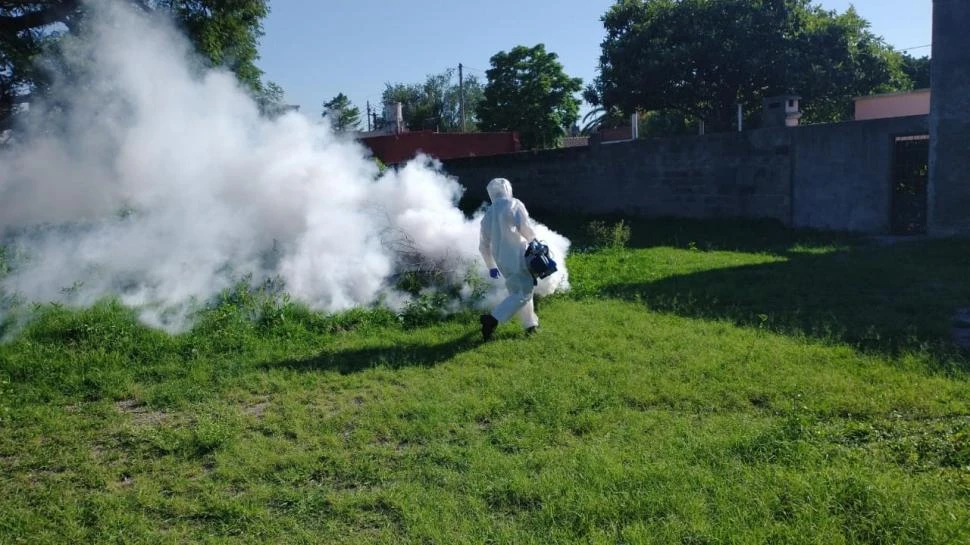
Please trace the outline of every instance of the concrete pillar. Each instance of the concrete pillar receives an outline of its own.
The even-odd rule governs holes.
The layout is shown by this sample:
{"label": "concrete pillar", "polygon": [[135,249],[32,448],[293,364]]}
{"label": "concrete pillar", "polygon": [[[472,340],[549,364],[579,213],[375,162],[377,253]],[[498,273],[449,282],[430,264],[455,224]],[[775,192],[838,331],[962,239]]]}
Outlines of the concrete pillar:
{"label": "concrete pillar", "polygon": [[931,234],[940,235],[970,232],[970,30],[970,0],[934,0],[932,42],[929,179],[928,188],[928,229]]}

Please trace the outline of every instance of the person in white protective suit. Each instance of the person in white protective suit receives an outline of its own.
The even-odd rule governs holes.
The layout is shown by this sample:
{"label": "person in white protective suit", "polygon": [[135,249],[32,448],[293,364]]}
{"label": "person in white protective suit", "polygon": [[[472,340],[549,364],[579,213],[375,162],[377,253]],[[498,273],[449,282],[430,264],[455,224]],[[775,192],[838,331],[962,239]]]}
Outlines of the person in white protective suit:
{"label": "person in white protective suit", "polygon": [[525,255],[528,242],[536,238],[526,207],[520,200],[513,198],[511,183],[505,178],[495,178],[488,183],[487,190],[491,203],[481,222],[479,249],[492,278],[504,277],[508,295],[490,314],[485,314],[480,317],[483,340],[488,341],[499,324],[507,321],[517,314],[527,335],[537,331],[539,321],[534,309],[533,299],[535,280],[527,266]]}

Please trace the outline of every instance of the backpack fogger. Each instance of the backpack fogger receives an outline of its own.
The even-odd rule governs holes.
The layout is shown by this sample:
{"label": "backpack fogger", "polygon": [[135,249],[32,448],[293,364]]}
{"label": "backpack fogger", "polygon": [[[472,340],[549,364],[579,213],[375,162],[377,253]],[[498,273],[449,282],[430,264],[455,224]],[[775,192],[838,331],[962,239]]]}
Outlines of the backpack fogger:
{"label": "backpack fogger", "polygon": [[557,271],[557,263],[549,256],[549,249],[547,245],[535,239],[529,243],[525,253],[525,257],[528,270],[535,279],[544,279]]}

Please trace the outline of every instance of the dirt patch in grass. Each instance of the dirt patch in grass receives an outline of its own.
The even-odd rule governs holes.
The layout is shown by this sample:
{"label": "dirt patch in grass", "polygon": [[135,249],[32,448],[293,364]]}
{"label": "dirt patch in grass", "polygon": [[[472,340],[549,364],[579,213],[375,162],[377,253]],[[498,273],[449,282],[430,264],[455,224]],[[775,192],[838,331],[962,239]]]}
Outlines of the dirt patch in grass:
{"label": "dirt patch in grass", "polygon": [[249,416],[259,419],[263,418],[267,408],[271,406],[271,403],[268,397],[261,397],[243,405],[243,413]]}
{"label": "dirt patch in grass", "polygon": [[157,425],[168,419],[168,414],[161,411],[152,411],[141,402],[133,399],[126,399],[115,403],[116,408],[122,413],[130,416],[133,422],[137,425]]}

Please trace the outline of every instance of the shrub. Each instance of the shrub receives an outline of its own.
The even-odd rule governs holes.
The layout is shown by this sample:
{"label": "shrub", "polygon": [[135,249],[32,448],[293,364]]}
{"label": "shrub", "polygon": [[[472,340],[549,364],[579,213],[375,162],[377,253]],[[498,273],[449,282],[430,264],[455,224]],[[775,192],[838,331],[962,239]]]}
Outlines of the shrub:
{"label": "shrub", "polygon": [[594,247],[619,249],[617,248],[625,248],[630,240],[631,232],[630,226],[623,220],[610,224],[601,220],[594,220],[588,224],[586,229]]}

